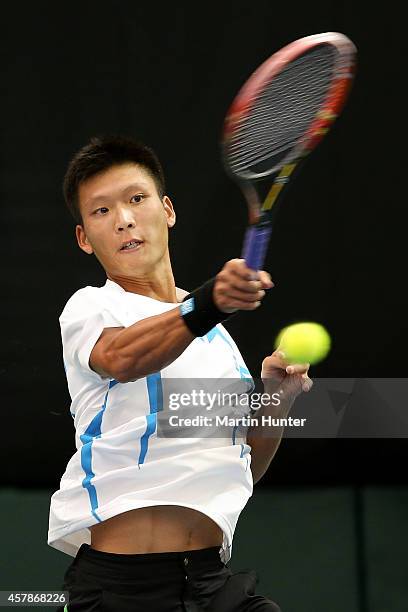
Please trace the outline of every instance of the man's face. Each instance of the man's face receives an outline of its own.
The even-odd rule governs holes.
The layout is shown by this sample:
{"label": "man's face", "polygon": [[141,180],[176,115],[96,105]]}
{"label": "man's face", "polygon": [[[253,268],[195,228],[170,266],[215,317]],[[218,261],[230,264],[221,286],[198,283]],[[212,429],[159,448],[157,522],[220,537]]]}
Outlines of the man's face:
{"label": "man's face", "polygon": [[[94,253],[107,273],[119,277],[143,277],[150,274],[168,253],[168,228],[175,224],[175,214],[170,199],[166,196],[161,200],[158,194],[154,180],[144,168],[135,164],[129,163],[123,165],[115,166],[86,180],[80,185],[78,195],[83,224],[76,227],[76,234],[79,246],[88,254]],[[136,243],[126,246],[133,239]]]}

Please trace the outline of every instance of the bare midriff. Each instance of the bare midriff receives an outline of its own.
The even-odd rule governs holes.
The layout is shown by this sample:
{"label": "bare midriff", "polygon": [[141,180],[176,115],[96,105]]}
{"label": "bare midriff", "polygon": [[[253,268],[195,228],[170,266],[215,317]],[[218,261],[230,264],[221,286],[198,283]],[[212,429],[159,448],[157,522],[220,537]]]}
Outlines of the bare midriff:
{"label": "bare midriff", "polygon": [[131,510],[120,514],[91,527],[91,548],[105,552],[128,554],[141,554],[159,552],[175,552],[221,546],[223,539],[223,532],[217,524],[207,516],[195,510],[180,506],[165,506],[161,505]]}

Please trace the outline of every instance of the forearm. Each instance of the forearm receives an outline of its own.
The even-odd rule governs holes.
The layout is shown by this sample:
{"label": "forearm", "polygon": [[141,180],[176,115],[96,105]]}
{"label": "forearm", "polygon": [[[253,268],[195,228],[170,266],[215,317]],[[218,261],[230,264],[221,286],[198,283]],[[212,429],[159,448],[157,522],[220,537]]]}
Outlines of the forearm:
{"label": "forearm", "polygon": [[[286,419],[288,415],[294,400],[279,394],[280,402],[278,406],[274,400],[267,406],[260,407],[251,418],[251,422],[256,421],[256,423],[249,428],[247,434],[247,441],[251,448],[251,467],[254,483],[258,482],[267,470],[279,447],[283,434],[284,426],[268,424],[268,419],[262,417],[271,417],[271,419]],[[265,387],[265,392],[272,396],[276,396],[276,391],[268,392]]]}
{"label": "forearm", "polygon": [[122,382],[130,382],[162,369],[171,363],[181,355],[195,337],[185,324],[178,307],[165,313],[147,318],[124,329],[114,336],[107,350],[111,361],[115,366],[117,381]]}
{"label": "forearm", "polygon": [[204,335],[217,324],[225,320],[230,314],[239,310],[256,310],[265,292],[261,287],[270,288],[273,284],[268,274],[260,270],[258,274],[263,280],[253,280],[253,272],[247,268],[243,260],[230,260],[215,277],[185,297],[186,305],[182,314],[177,307],[166,313],[150,317],[116,333],[107,339],[106,348],[101,349],[102,354],[91,366],[99,373],[111,375],[120,382],[130,382],[166,367],[181,355],[195,337]]}

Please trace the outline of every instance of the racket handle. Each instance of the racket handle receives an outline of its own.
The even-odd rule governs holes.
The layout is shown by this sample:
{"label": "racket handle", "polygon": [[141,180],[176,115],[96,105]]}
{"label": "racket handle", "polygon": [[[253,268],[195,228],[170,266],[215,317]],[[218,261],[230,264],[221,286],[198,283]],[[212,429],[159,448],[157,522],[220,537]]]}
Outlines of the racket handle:
{"label": "racket handle", "polygon": [[249,226],[246,230],[244,241],[242,256],[249,268],[257,271],[262,268],[264,262],[272,228],[270,224],[266,225],[257,225]]}

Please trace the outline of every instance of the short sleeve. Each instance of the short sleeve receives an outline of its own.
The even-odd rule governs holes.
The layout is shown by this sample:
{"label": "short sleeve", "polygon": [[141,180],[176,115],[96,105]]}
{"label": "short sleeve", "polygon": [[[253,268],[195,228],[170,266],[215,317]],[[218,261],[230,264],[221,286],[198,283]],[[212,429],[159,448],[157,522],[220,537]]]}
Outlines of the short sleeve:
{"label": "short sleeve", "polygon": [[98,302],[97,296],[89,295],[85,288],[76,292],[68,302],[59,318],[63,348],[63,355],[65,368],[79,366],[88,373],[101,378],[89,365],[90,355],[104,328],[113,327],[125,327],[117,314],[115,314],[103,303]]}

